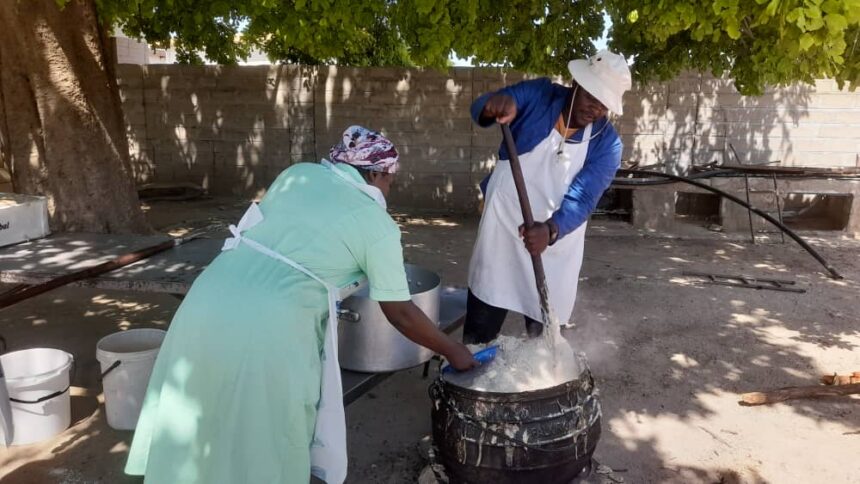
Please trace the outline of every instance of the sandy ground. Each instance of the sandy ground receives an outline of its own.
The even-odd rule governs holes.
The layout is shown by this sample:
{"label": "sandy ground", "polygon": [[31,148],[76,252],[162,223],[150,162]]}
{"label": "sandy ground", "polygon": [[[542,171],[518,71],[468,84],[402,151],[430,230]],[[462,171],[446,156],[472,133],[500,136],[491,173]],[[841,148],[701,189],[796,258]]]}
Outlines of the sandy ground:
{"label": "sandy ground", "polygon": [[[627,482],[778,483],[856,483],[860,474],[860,398],[847,397],[796,401],[760,407],[739,406],[739,393],[786,386],[815,384],[822,373],[860,371],[860,242],[819,234],[809,234],[819,251],[847,276],[838,282],[824,276],[819,265],[796,245],[772,240],[754,246],[741,239],[694,228],[685,229],[682,236],[661,236],[640,232],[621,222],[595,221],[590,227],[574,319],[577,325],[565,335],[586,352],[601,393],[604,417],[603,435],[595,457]],[[6,483],[108,483],[141,482],[121,475],[131,433],[112,430],[106,425],[97,377],[95,342],[102,336],[130,327],[166,327],[179,302],[169,296],[64,288],[0,311],[0,331],[13,350],[35,346],[59,347],[74,354],[79,364],[73,382],[73,427],[46,443],[0,450],[0,481]],[[417,442],[430,431],[428,383],[417,369],[395,375],[347,408],[351,483],[414,483],[424,464]],[[445,284],[464,285],[477,219],[399,214],[407,260],[440,272]],[[148,215],[158,229],[168,231],[238,219],[246,203],[234,200],[152,203]],[[793,279],[808,293],[799,294],[706,285],[681,276],[682,270]],[[510,317],[504,332],[519,333],[522,320]]]}

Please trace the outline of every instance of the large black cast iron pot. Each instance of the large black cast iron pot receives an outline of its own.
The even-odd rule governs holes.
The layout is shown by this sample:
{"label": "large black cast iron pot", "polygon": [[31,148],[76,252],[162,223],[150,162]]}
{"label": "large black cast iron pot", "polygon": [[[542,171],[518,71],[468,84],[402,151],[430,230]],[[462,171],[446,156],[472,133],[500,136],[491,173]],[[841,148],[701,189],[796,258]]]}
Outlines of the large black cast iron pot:
{"label": "large black cast iron pot", "polygon": [[577,477],[589,464],[601,433],[600,422],[601,411],[591,374],[586,366],[578,378],[554,387],[522,393],[501,393],[483,392],[457,386],[438,377],[431,385],[433,439],[438,461],[444,468],[451,484],[476,484],[483,483],[504,484],[513,483],[567,484]]}

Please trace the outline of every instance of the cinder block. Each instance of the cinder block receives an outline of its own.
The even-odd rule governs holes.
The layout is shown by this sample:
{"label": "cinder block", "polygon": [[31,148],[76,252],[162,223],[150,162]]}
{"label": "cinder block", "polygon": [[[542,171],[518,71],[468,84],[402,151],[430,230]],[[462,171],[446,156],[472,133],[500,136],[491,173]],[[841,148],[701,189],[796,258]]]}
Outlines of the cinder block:
{"label": "cinder block", "polygon": [[414,173],[420,177],[428,175],[457,174],[468,174],[472,171],[468,157],[448,159],[437,157],[422,160],[415,157],[402,155],[401,160],[402,172]]}
{"label": "cinder block", "polygon": [[132,162],[132,173],[136,184],[150,183],[154,181],[156,176],[154,165],[147,163],[136,163]]}
{"label": "cinder block", "polygon": [[694,95],[702,92],[702,80],[700,76],[694,76],[686,77],[682,76],[675,79],[665,84],[669,93],[674,94],[692,94]]}
{"label": "cinder block", "polygon": [[159,88],[145,88],[143,91],[143,97],[144,103],[149,104],[158,104],[163,102],[166,96],[166,94]]}
{"label": "cinder block", "polygon": [[[396,132],[397,133],[421,131],[424,129],[421,125],[408,118],[377,118],[364,124],[371,124],[367,127],[381,132],[388,136],[392,137],[393,142],[398,143]],[[347,118],[336,118],[332,120],[334,125],[339,125],[348,126],[345,122]],[[351,120],[350,124],[362,123],[359,116]]]}
{"label": "cinder block", "polygon": [[[301,142],[296,142],[291,144],[288,152],[292,155],[301,155],[309,153],[313,153],[315,149],[315,145],[313,141],[305,141]],[[326,156],[328,153],[328,149],[325,150]]]}
{"label": "cinder block", "polygon": [[464,81],[471,81],[474,68],[470,67],[462,66],[464,67],[453,67],[448,70],[448,75],[453,78]]}
{"label": "cinder block", "polygon": [[472,69],[472,80],[478,82],[488,80],[495,80],[501,76],[502,70],[498,68],[488,67],[476,67]]}
{"label": "cinder block", "polygon": [[625,160],[637,161],[641,165],[652,164],[666,161],[664,155],[669,148],[663,135],[639,135],[635,136],[622,136],[623,149],[621,157]]}
{"label": "cinder block", "polygon": [[831,152],[797,152],[784,155],[782,162],[783,166],[811,167],[822,168],[857,167],[860,156],[856,153],[851,153],[845,152],[841,153]]}
{"label": "cinder block", "polygon": [[[748,209],[726,198],[722,198],[720,208],[723,229],[728,232],[748,232],[750,225],[750,213]],[[770,193],[750,192],[750,204],[757,209],[767,212],[773,212],[775,219],[777,210],[775,202],[775,197]],[[755,213],[752,213],[752,223],[754,232],[764,231],[773,229],[773,225]],[[745,190],[731,192],[731,193],[746,202],[746,197]]]}
{"label": "cinder block", "polygon": [[430,94],[410,91],[400,92],[392,91],[394,92],[382,92],[370,94],[368,101],[370,103],[380,105],[389,105],[400,106],[417,104],[423,106],[466,106],[470,105],[471,99],[466,97],[462,97],[448,93]]}
{"label": "cinder block", "polygon": [[422,167],[421,164],[438,160],[459,160],[456,162],[468,167],[471,151],[471,147],[467,145],[458,147],[452,146],[418,145],[398,144],[397,149],[400,155],[402,161],[407,161],[410,163],[419,163],[413,166],[420,171]]}
{"label": "cinder block", "polygon": [[634,82],[630,92],[637,96],[641,96],[653,94],[664,95],[667,91],[668,87],[665,83],[657,82],[652,82],[645,84],[638,82]]}
{"label": "cinder block", "polygon": [[121,64],[116,66],[117,83],[121,86],[132,88],[139,88],[143,87],[143,66],[135,64]]}
{"label": "cinder block", "polygon": [[855,154],[860,152],[860,138],[856,137],[852,138],[839,138],[805,137],[803,138],[797,137],[793,139],[784,139],[783,145],[790,146],[792,151],[797,152],[817,152],[848,153]]}
{"label": "cinder block", "polygon": [[493,129],[477,128],[473,128],[472,141],[471,145],[479,151],[483,149],[486,150],[487,148],[492,149],[489,151],[497,151],[502,141],[502,136],[500,131],[497,127]]}
{"label": "cinder block", "polygon": [[[290,154],[289,157],[292,164],[304,162],[317,162],[324,156],[318,155],[315,153],[299,153],[297,154]],[[326,151],[325,157],[328,158],[328,155]]]}
{"label": "cinder block", "polygon": [[316,94],[312,86],[309,86],[296,89],[291,88],[287,90],[270,91],[268,94],[272,101],[278,104],[291,104],[314,103],[316,96]]}
{"label": "cinder block", "polygon": [[849,215],[848,223],[845,231],[856,239],[860,239],[860,187],[853,192],[853,199]]}
{"label": "cinder block", "polygon": [[673,190],[640,190],[633,190],[632,197],[632,205],[631,222],[634,227],[651,231],[656,231],[671,230],[674,224],[676,195]]}
{"label": "cinder block", "polygon": [[[860,119],[858,119],[858,123],[851,125],[843,125],[821,124],[816,125],[810,124],[804,127],[807,131],[811,129],[813,130],[817,130],[818,136],[822,138],[834,138],[851,139],[856,140],[860,139]],[[792,134],[798,133],[803,128],[795,128],[788,131]],[[860,118],[860,113],[858,113],[858,118]]]}
{"label": "cinder block", "polygon": [[145,129],[146,123],[146,113],[142,106],[138,105],[131,105],[123,104],[123,112],[126,124],[129,125]]}
{"label": "cinder block", "polygon": [[477,196],[468,176],[455,174],[433,175],[411,173],[407,176],[398,176],[398,182],[392,186],[391,201],[391,206],[406,208],[418,208],[459,212],[468,212],[476,204]]}
{"label": "cinder block", "polygon": [[732,80],[727,78],[716,78],[710,75],[703,75],[701,81],[701,89],[703,92],[726,93],[738,93]]}
{"label": "cinder block", "polygon": [[667,115],[667,97],[666,93],[641,94],[627,93],[624,95],[623,102],[624,114],[620,119],[634,121],[644,119],[659,119]]}
{"label": "cinder block", "polygon": [[649,119],[633,118],[628,119],[626,116],[620,120],[612,123],[619,135],[632,135],[643,134],[658,135],[671,132],[675,125],[670,123],[666,119],[653,118]]}
{"label": "cinder block", "polygon": [[400,144],[407,145],[420,145],[425,144],[433,146],[470,146],[471,134],[467,133],[442,132],[425,130],[426,131],[408,132],[393,132],[388,134],[393,138],[398,139]]}

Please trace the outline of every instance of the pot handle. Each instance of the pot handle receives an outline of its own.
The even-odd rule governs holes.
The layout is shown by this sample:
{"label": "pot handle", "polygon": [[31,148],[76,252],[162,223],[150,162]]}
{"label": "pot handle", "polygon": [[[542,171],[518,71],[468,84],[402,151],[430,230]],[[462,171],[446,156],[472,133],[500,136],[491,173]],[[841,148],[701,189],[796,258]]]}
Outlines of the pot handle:
{"label": "pot handle", "polygon": [[360,322],[361,318],[360,312],[353,311],[349,309],[337,309],[337,316],[339,320],[344,321],[355,323]]}
{"label": "pot handle", "polygon": [[9,397],[8,401],[24,404],[36,404],[52,399],[61,395],[69,391],[71,384],[64,389],[41,397],[35,400],[23,400]]}
{"label": "pot handle", "polygon": [[114,370],[121,365],[122,361],[121,360],[117,360],[112,364],[103,372],[101,374],[100,380],[103,381],[106,376]]}
{"label": "pot handle", "polygon": [[[35,400],[23,400],[9,397],[7,401],[24,404],[37,404],[57,397],[69,391],[71,387],[71,381],[73,380],[76,373],[76,361],[73,356],[72,360],[69,379],[70,379],[69,385],[64,389],[41,397]],[[0,377],[3,377],[2,372],[0,372]],[[4,407],[0,412],[5,411]]]}

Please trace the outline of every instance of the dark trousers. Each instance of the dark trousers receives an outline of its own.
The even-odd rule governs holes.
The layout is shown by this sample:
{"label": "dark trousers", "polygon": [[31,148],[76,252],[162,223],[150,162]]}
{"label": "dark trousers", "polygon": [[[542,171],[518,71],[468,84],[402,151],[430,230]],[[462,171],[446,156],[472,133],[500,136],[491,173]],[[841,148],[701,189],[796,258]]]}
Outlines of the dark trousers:
{"label": "dark trousers", "polygon": [[[463,344],[476,344],[490,342],[498,336],[508,312],[507,309],[499,308],[486,303],[478,298],[469,289],[467,301],[467,309],[463,332]],[[530,336],[536,336],[542,334],[543,324],[524,315],[527,332]]]}

